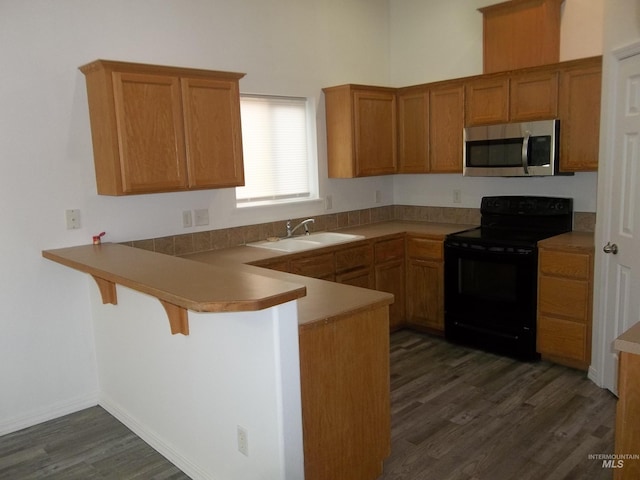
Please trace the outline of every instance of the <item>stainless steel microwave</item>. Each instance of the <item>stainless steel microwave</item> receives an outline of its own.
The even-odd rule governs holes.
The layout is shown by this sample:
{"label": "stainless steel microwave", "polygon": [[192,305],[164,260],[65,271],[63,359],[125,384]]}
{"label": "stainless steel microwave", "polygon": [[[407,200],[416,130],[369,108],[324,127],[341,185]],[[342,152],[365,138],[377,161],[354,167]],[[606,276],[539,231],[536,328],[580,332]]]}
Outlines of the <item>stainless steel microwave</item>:
{"label": "stainless steel microwave", "polygon": [[545,120],[526,122],[468,127],[464,128],[463,175],[468,176],[498,176],[511,177],[544,176],[558,175],[559,145],[559,120]]}

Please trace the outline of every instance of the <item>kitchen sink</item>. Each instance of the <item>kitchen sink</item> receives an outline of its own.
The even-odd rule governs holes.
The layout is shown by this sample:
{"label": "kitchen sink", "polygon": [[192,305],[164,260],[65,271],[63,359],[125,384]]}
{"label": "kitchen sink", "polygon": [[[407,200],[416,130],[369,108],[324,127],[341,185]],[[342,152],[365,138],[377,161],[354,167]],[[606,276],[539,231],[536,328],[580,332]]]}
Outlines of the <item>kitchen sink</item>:
{"label": "kitchen sink", "polygon": [[313,234],[294,237],[273,239],[258,242],[248,243],[247,246],[256,247],[285,252],[296,252],[314,249],[337,244],[345,243],[365,238],[361,235],[348,234],[335,232],[319,232]]}

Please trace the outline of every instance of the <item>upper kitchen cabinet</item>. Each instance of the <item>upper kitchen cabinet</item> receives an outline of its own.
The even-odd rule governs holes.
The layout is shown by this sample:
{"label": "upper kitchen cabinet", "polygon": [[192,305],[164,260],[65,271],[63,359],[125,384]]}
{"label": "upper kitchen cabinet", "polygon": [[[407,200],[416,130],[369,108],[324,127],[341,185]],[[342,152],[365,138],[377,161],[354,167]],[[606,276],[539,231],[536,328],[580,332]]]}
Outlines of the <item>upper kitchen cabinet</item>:
{"label": "upper kitchen cabinet", "polygon": [[465,125],[469,126],[548,119],[556,118],[558,113],[558,72],[554,69],[536,69],[532,70],[523,70],[494,75],[486,75],[469,79],[465,86]]}
{"label": "upper kitchen cabinet", "polygon": [[395,89],[348,84],[323,89],[325,96],[328,158],[328,173],[330,178],[348,178],[392,174],[397,172],[397,153],[396,98]]}
{"label": "upper kitchen cabinet", "polygon": [[483,125],[509,122],[509,75],[495,75],[493,76],[485,76],[473,78],[466,83],[465,88],[465,125],[469,126],[476,125]]}
{"label": "upper kitchen cabinet", "polygon": [[560,152],[560,170],[564,172],[591,171],[598,170],[601,88],[602,68],[602,56],[585,59],[566,63],[560,73],[559,112],[561,137]]}
{"label": "upper kitchen cabinet", "polygon": [[398,153],[399,173],[429,173],[429,89],[424,86],[401,88],[397,93],[398,105]]}
{"label": "upper kitchen cabinet", "polygon": [[462,173],[463,166],[462,162],[463,140],[462,136],[464,124],[464,86],[462,82],[454,81],[449,81],[430,85],[429,106],[429,173]]}
{"label": "upper kitchen cabinet", "polygon": [[554,69],[543,69],[512,74],[510,81],[510,121],[516,122],[557,118],[558,111],[558,72]]}
{"label": "upper kitchen cabinet", "polygon": [[79,68],[86,77],[98,194],[123,195],[239,186],[244,182],[238,81],[244,74],[99,60]]}

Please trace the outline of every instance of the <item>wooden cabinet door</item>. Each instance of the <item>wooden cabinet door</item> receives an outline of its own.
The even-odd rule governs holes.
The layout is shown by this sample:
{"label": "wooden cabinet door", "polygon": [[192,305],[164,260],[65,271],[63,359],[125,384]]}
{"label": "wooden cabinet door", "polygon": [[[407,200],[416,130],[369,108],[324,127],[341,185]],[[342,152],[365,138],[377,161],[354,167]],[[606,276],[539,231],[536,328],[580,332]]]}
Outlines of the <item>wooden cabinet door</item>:
{"label": "wooden cabinet door", "polygon": [[122,177],[122,192],[127,193],[141,193],[185,189],[187,185],[187,177],[179,78],[173,76],[114,72],[113,77],[115,111],[119,149],[120,172]]}
{"label": "wooden cabinet door", "polygon": [[362,479],[373,479],[381,476],[383,461],[390,453],[389,338],[386,307],[380,308],[364,310],[299,330],[300,371],[305,475],[305,480]]}
{"label": "wooden cabinet door", "polygon": [[404,260],[397,260],[375,266],[375,288],[376,290],[390,293],[394,295],[394,303],[389,306],[389,321],[391,330],[399,328],[405,321],[405,271]]}
{"label": "wooden cabinet door", "polygon": [[401,91],[398,96],[398,173],[427,173],[429,169],[429,92],[427,88],[415,90]]}
{"label": "wooden cabinet door", "polygon": [[560,73],[559,115],[560,121],[560,171],[568,172],[585,171],[598,171],[600,118],[601,85],[602,71],[600,56],[584,66],[568,69]]}
{"label": "wooden cabinet door", "polygon": [[444,275],[443,263],[412,258],[408,258],[406,279],[407,285],[406,310],[408,322],[414,325],[440,331],[444,331],[444,295],[443,291]]}
{"label": "wooden cabinet door", "polygon": [[405,241],[404,237],[381,240],[374,243],[374,247],[375,275],[375,290],[383,291],[394,294],[394,303],[389,306],[389,321],[391,330],[397,329],[405,323]]}
{"label": "wooden cabinet door", "polygon": [[[621,351],[619,359],[618,393],[619,397],[617,402],[616,411],[615,438],[615,453],[621,456],[637,452],[640,441],[640,430],[638,426],[640,422],[640,355]],[[615,468],[613,478],[615,480],[634,480],[640,478],[640,461],[636,458],[624,459],[624,468]]]}
{"label": "wooden cabinet door", "polygon": [[234,81],[182,78],[182,91],[188,172],[190,188],[232,187],[244,184],[244,179],[238,83]]}
{"label": "wooden cabinet door", "polygon": [[464,123],[464,92],[463,85],[459,83],[452,83],[448,82],[431,88],[430,93],[430,117],[429,121],[430,163],[430,173],[462,173],[462,139]]}
{"label": "wooden cabinet door", "polygon": [[510,121],[515,122],[548,119],[553,119],[557,117],[558,113],[558,73],[555,71],[537,71],[533,72],[518,74],[512,76],[510,82]]}
{"label": "wooden cabinet door", "polygon": [[396,124],[396,98],[393,92],[354,90],[353,97],[356,176],[368,176],[390,174],[396,173],[397,169]]}
{"label": "wooden cabinet door", "polygon": [[465,85],[465,126],[505,123],[509,121],[509,79],[507,75],[494,77],[474,79]]}

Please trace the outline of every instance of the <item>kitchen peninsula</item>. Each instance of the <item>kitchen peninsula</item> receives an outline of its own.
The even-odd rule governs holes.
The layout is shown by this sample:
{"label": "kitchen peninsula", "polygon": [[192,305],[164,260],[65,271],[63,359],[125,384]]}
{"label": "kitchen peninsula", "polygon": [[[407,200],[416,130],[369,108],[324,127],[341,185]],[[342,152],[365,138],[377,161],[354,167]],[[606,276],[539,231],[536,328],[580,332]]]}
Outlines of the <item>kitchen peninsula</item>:
{"label": "kitchen peninsula", "polygon": [[[381,472],[383,459],[389,454],[390,441],[388,305],[394,300],[390,294],[228,262],[212,265],[114,244],[100,244],[43,251],[43,257],[94,276],[98,287],[91,290],[100,390],[100,404],[193,478],[256,478],[266,467],[271,473],[268,478],[303,478],[327,478],[348,471],[364,479],[375,479]],[[241,430],[248,433],[248,456],[238,452],[236,437]],[[178,322],[171,321],[176,309],[185,311]],[[309,297],[306,306],[296,305],[300,299]],[[166,324],[166,314],[170,319],[172,336]],[[303,418],[305,434],[303,463]]]}
{"label": "kitchen peninsula", "polygon": [[[101,404],[187,473],[195,477],[207,477],[214,471],[226,478],[252,478],[252,473],[268,464],[275,474],[269,478],[300,477],[304,468],[306,480],[338,477],[347,470],[352,478],[373,479],[379,475],[390,448],[388,305],[394,300],[389,293],[249,265],[287,257],[269,250],[244,246],[194,254],[179,258],[121,245],[100,244],[43,251],[46,258],[94,276],[102,287],[91,289],[100,389]],[[397,239],[410,232],[437,239],[468,225],[409,222],[386,222],[347,229],[365,239],[342,246]],[[156,299],[188,311],[187,328],[171,336],[165,317],[171,313]],[[236,449],[237,426],[249,431],[249,457],[243,457]]]}

